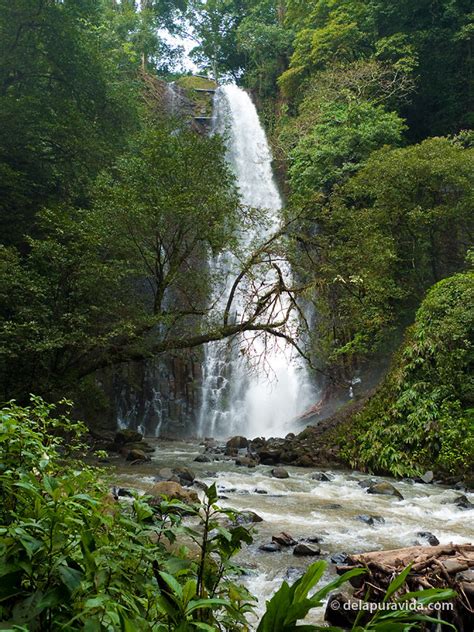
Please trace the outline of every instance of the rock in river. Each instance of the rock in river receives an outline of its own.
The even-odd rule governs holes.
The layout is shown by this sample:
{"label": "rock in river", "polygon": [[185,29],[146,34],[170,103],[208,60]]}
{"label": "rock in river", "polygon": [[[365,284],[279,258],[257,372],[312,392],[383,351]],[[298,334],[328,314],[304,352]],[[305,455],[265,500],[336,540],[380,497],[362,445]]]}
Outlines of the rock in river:
{"label": "rock in river", "polygon": [[272,543],[266,543],[260,546],[259,545],[259,550],[266,552],[277,552],[281,551],[281,547],[278,543],[274,542],[270,542]]}
{"label": "rock in river", "polygon": [[143,451],[141,450],[133,449],[129,451],[128,452],[126,458],[127,461],[133,461],[131,462],[142,461],[149,461],[151,460],[149,456]]}
{"label": "rock in river", "polygon": [[272,476],[276,478],[283,479],[289,478],[289,474],[286,469],[285,469],[281,467],[276,467],[271,470],[271,472]]}
{"label": "rock in river", "polygon": [[280,546],[285,546],[285,547],[297,545],[297,541],[290,535],[284,532],[279,533],[279,534],[272,536],[272,542],[276,543]]}
{"label": "rock in river", "polygon": [[380,483],[371,484],[367,489],[367,493],[372,494],[377,494],[390,496],[394,496],[403,501],[403,496],[391,483],[387,482],[378,482]]}
{"label": "rock in river", "polygon": [[298,543],[293,550],[293,555],[298,556],[316,556],[320,554],[320,548],[314,546],[308,545],[310,544]]}
{"label": "rock in river", "polygon": [[160,501],[165,497],[172,499],[176,499],[185,503],[195,503],[199,502],[199,498],[196,492],[185,488],[178,483],[170,481],[165,481],[154,484],[150,492],[154,499]]}

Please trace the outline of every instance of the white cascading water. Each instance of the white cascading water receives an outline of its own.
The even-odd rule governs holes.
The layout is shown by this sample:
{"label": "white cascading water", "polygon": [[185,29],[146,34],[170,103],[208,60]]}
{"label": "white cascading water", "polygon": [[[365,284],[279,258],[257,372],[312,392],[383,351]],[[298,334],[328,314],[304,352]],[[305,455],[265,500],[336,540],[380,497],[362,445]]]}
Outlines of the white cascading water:
{"label": "white cascading water", "polygon": [[[274,341],[266,351],[264,341],[258,339],[253,346],[253,359],[265,356],[265,361],[256,362],[250,371],[250,361],[242,351],[248,348],[249,334],[242,334],[231,340],[211,343],[206,346],[203,368],[203,392],[198,424],[199,436],[227,437],[237,433],[247,436],[283,436],[294,429],[297,417],[306,410],[311,401],[311,390],[305,367],[292,346],[281,339]],[[267,229],[258,224],[240,234],[243,248],[257,242],[261,243],[280,228],[282,202],[272,174],[272,158],[269,146],[255,107],[247,93],[234,84],[218,88],[214,99],[213,133],[222,134],[226,140],[228,160],[236,176],[243,206],[266,210]],[[239,269],[237,259],[225,253],[209,263],[213,272],[224,271],[224,279],[215,289],[216,311],[222,314],[230,287]],[[246,310],[242,289],[233,304],[235,319],[239,319]],[[291,273],[286,262],[281,267],[288,283],[291,279]],[[282,313],[288,306],[288,298],[284,296],[280,305]],[[295,316],[292,322],[294,330],[297,324]],[[268,277],[263,282],[272,283]]]}

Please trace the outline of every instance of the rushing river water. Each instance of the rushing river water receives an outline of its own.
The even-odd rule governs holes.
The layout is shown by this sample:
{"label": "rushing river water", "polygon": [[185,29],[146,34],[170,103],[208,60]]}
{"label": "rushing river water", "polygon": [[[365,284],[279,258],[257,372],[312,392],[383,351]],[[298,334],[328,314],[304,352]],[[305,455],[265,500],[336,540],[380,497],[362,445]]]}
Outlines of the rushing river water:
{"label": "rushing river water", "polygon": [[[442,486],[392,481],[405,499],[369,494],[358,483],[369,476],[356,472],[335,470],[326,472],[332,477],[328,483],[311,479],[314,469],[286,467],[290,475],[289,479],[277,479],[271,476],[271,466],[261,466],[251,469],[236,466],[232,460],[222,460],[205,463],[194,462],[194,458],[203,451],[203,447],[191,442],[160,442],[152,457],[152,463],[136,466],[122,465],[117,468],[117,480],[121,485],[146,490],[154,483],[158,469],[185,465],[192,468],[198,479],[208,484],[217,483],[220,494],[227,497],[218,501],[222,506],[255,511],[264,519],[256,525],[254,543],[239,553],[238,561],[249,570],[243,580],[251,592],[259,598],[259,611],[285,578],[293,579],[296,572],[288,569],[302,569],[316,559],[328,559],[337,552],[354,553],[366,551],[398,548],[422,542],[416,532],[430,531],[438,538],[441,544],[473,542],[474,538],[472,511],[460,509],[450,502],[459,494],[456,490]],[[260,545],[271,541],[271,537],[283,530],[297,539],[321,535],[321,556],[316,558],[292,556],[292,548],[273,553],[259,551]],[[362,514],[381,516],[385,521],[369,526],[357,517]],[[466,494],[473,503],[474,494]],[[313,615],[321,619],[322,611]],[[328,574],[334,573],[334,568],[330,566]],[[377,480],[390,480],[377,476]]]}

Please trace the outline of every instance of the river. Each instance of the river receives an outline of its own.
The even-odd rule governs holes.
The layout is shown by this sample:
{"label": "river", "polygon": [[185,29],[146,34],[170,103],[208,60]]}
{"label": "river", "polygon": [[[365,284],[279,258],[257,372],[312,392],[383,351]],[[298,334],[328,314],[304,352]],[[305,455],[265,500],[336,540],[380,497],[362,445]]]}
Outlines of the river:
{"label": "river", "polygon": [[[333,554],[343,552],[348,554],[373,550],[392,549],[426,542],[416,535],[420,531],[428,531],[434,534],[442,544],[471,542],[474,538],[472,511],[460,509],[451,502],[461,492],[441,485],[402,482],[351,471],[333,470],[325,471],[331,479],[328,483],[311,479],[316,470],[308,468],[286,467],[290,477],[286,479],[275,479],[271,474],[272,467],[261,465],[251,469],[234,465],[234,460],[222,457],[209,463],[198,463],[193,460],[205,450],[198,442],[147,440],[156,447],[150,463],[131,466],[120,460],[115,466],[117,484],[145,491],[149,490],[159,469],[165,467],[188,466],[194,471],[197,479],[208,484],[215,482],[221,495],[226,497],[219,500],[221,506],[254,511],[264,520],[255,525],[256,531],[253,544],[244,548],[237,559],[248,571],[242,581],[258,599],[258,611],[264,609],[265,600],[269,598],[285,578],[294,579],[298,573],[294,569],[303,569],[315,559],[329,559]],[[273,553],[260,552],[259,546],[271,541],[271,537],[283,530],[297,539],[320,536],[321,555],[317,557],[294,557],[291,548]],[[368,494],[358,483],[369,478],[392,482],[405,499],[399,500],[393,497]],[[362,514],[381,517],[384,521],[368,525],[357,518]],[[329,566],[328,575],[334,574],[334,566]],[[470,501],[474,503],[474,494],[466,494]],[[323,613],[315,613],[320,619]]]}

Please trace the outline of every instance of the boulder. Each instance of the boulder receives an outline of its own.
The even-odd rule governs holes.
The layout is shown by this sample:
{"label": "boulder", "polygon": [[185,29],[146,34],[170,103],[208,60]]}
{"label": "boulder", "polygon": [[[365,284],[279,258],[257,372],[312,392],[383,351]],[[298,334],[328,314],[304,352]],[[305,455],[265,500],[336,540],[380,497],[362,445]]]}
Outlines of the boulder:
{"label": "boulder", "polygon": [[252,468],[256,467],[257,463],[255,460],[247,456],[240,456],[242,457],[238,457],[235,461],[236,466],[242,466],[250,468]]}
{"label": "boulder", "polygon": [[320,550],[318,547],[312,546],[308,544],[303,543],[299,543],[294,547],[293,551],[293,555],[298,556],[315,556],[320,554]]}
{"label": "boulder", "polygon": [[133,449],[128,451],[126,458],[127,461],[135,462],[140,461],[149,461],[151,460],[149,456],[143,451],[141,450]]}
{"label": "boulder", "polygon": [[171,481],[164,481],[154,484],[150,492],[154,499],[160,501],[165,497],[173,500],[175,499],[189,504],[200,502],[196,492],[185,488],[178,483]]}
{"label": "boulder", "polygon": [[434,474],[433,471],[427,471],[420,477],[420,481],[423,483],[428,484],[433,483],[434,478]]}
{"label": "boulder", "polygon": [[201,455],[196,456],[194,460],[195,462],[202,463],[207,463],[212,462],[212,459],[208,456],[204,454],[199,454]]}
{"label": "boulder", "polygon": [[323,472],[315,472],[311,475],[311,479],[323,482],[327,482],[331,481],[333,477]]}
{"label": "boulder", "polygon": [[261,464],[266,465],[272,465],[278,463],[280,460],[281,449],[276,449],[260,448],[258,452],[259,459]]}
{"label": "boulder", "polygon": [[308,542],[314,544],[318,544],[322,542],[323,540],[322,536],[310,536],[303,539],[305,540],[303,541]]}
{"label": "boulder", "polygon": [[226,452],[227,454],[227,450],[238,450],[242,448],[247,448],[249,443],[247,439],[248,438],[246,438],[242,436],[234,436],[226,442]]}
{"label": "boulder", "polygon": [[474,508],[474,504],[470,502],[466,495],[460,494],[454,498],[442,501],[444,505],[445,504],[454,504],[459,508],[465,510],[472,509]]}
{"label": "boulder", "polygon": [[367,489],[367,493],[372,494],[377,494],[389,496],[394,496],[403,501],[403,496],[391,483],[387,482],[381,482],[379,483],[371,484]]}
{"label": "boulder", "polygon": [[281,546],[277,543],[272,541],[271,543],[266,543],[260,546],[259,545],[259,550],[266,552],[277,552],[281,551]]}
{"label": "boulder", "polygon": [[339,552],[332,555],[331,554],[330,560],[333,564],[340,565],[346,565],[348,562],[348,555],[343,552]]}
{"label": "boulder", "polygon": [[438,539],[435,535],[430,532],[426,531],[421,531],[416,534],[418,537],[423,539],[427,541],[429,545],[434,546],[436,546],[440,544],[439,540]]}
{"label": "boulder", "polygon": [[178,476],[182,485],[186,486],[190,486],[193,482],[195,478],[195,474],[192,469],[187,467],[183,466],[181,467],[175,467],[172,471],[174,475]]}
{"label": "boulder", "polygon": [[259,488],[255,488],[254,492],[261,495],[268,494],[267,490],[266,490]]}
{"label": "boulder", "polygon": [[289,478],[289,474],[286,469],[285,469],[281,467],[276,467],[278,468],[273,468],[271,471],[272,476],[276,478],[283,479]]}
{"label": "boulder", "polygon": [[242,525],[256,523],[264,521],[258,514],[252,511],[248,510],[239,513],[236,520],[237,524],[241,524]]}
{"label": "boulder", "polygon": [[365,479],[358,481],[358,485],[363,488],[368,488],[378,483],[379,482],[375,479]]}
{"label": "boulder", "polygon": [[137,443],[143,440],[143,435],[137,431],[129,429],[123,429],[116,432],[114,439],[114,443],[117,445],[123,445],[129,443]]}
{"label": "boulder", "polygon": [[180,482],[178,476],[170,469],[172,468],[161,468],[158,472],[155,478],[156,483],[157,482],[164,481],[169,481]]}
{"label": "boulder", "polygon": [[457,496],[454,501],[454,504],[461,509],[468,510],[474,509],[474,504],[470,502],[466,496],[462,494],[462,495]]}
{"label": "boulder", "polygon": [[293,546],[299,543],[290,535],[284,532],[279,533],[279,534],[272,536],[272,541],[280,546],[286,547]]}
{"label": "boulder", "polygon": [[123,488],[118,488],[116,491],[117,498],[118,497],[128,497],[132,498],[135,496],[134,495],[130,490]]}
{"label": "boulder", "polygon": [[193,486],[203,491],[207,491],[208,490],[208,486],[205,482],[195,479],[193,482]]}
{"label": "boulder", "polygon": [[372,526],[377,523],[382,524],[385,522],[384,518],[380,516],[374,515],[370,515],[362,514],[357,516],[357,520],[358,520]]}

